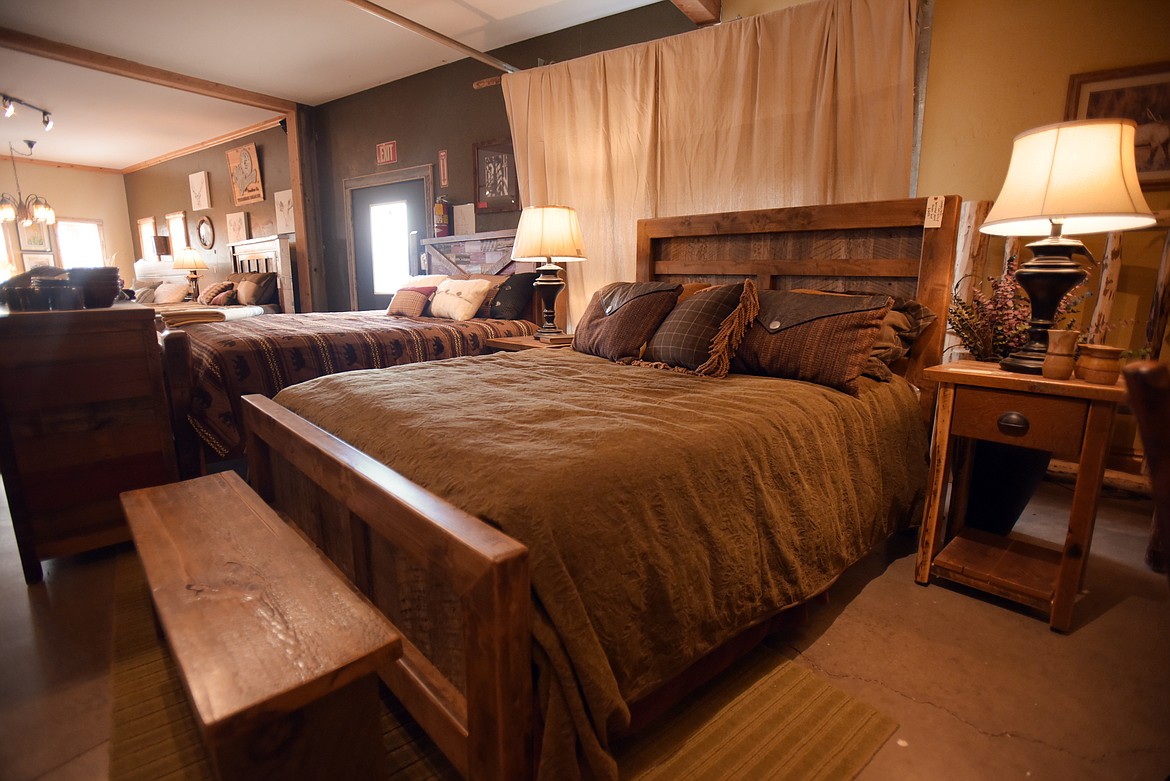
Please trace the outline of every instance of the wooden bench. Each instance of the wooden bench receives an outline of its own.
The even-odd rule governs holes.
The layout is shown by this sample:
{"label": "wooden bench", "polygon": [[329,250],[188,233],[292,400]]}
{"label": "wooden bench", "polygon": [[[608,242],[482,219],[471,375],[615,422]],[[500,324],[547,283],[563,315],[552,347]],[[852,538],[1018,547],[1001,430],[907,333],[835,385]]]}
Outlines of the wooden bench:
{"label": "wooden bench", "polygon": [[218,777],[225,779],[284,777],[319,779],[383,777],[385,773],[379,726],[376,668],[401,656],[401,639],[392,625],[344,580],[344,576],[266,504],[233,471],[121,494],[121,502],[150,586],[155,609],[183,681]]}

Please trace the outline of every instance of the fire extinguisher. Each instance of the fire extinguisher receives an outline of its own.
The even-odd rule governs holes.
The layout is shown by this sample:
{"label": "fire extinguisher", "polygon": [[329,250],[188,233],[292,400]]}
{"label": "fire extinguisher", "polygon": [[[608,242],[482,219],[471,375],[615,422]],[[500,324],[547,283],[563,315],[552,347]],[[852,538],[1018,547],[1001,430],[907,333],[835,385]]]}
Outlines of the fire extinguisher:
{"label": "fire extinguisher", "polygon": [[451,236],[451,227],[450,223],[451,215],[451,207],[445,196],[441,196],[436,199],[434,206],[434,234],[435,238]]}

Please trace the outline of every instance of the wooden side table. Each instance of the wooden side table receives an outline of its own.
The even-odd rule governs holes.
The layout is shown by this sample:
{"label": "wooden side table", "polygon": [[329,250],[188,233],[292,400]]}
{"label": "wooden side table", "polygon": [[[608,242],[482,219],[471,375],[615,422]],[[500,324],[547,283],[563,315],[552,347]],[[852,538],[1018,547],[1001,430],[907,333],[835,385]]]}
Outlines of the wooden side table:
{"label": "wooden side table", "polygon": [[486,344],[489,348],[501,351],[514,352],[532,349],[556,349],[570,347],[570,343],[560,344],[550,344],[539,340],[532,336],[514,336],[512,337],[497,337],[487,339]]}
{"label": "wooden side table", "polygon": [[[1073,608],[1088,557],[1111,431],[1118,404],[1125,399],[1124,385],[1095,385],[1073,379],[1062,381],[1003,371],[995,364],[972,361],[959,361],[926,369],[924,378],[939,382],[925,514],[920,533],[915,578],[923,586],[934,575],[1021,603],[1047,614],[1052,630],[1067,631],[1071,625]],[[1059,550],[1007,535],[1003,536],[962,527],[960,504],[965,504],[971,445],[977,439],[1050,451],[1057,457],[1079,463],[1066,540]],[[951,487],[951,526],[949,535],[943,513],[949,483]],[[950,472],[959,446],[967,456],[951,481]]]}

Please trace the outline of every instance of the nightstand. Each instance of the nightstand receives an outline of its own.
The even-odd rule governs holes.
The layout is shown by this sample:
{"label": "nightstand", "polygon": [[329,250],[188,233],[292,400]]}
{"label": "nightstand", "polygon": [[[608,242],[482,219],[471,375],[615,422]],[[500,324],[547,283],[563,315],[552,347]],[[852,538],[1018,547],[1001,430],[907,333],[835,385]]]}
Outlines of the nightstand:
{"label": "nightstand", "polygon": [[556,349],[570,347],[570,343],[558,344],[550,344],[539,340],[532,336],[515,336],[513,337],[497,337],[487,339],[486,343],[487,347],[501,351],[513,352],[534,349]]}
{"label": "nightstand", "polygon": [[[1125,398],[1124,385],[1095,385],[1073,379],[1062,381],[1003,371],[994,363],[959,361],[926,369],[924,379],[939,382],[925,513],[920,533],[915,578],[924,586],[932,575],[1018,602],[1048,615],[1051,629],[1067,632],[1071,625],[1073,608],[1089,552],[1112,426],[1118,405]],[[1067,534],[1063,548],[1048,547],[1010,535],[1003,536],[962,527],[961,514],[965,500],[972,445],[978,439],[1050,451],[1056,457],[1079,463]],[[949,484],[951,488],[950,531],[943,513]],[[962,463],[952,478],[950,474],[955,461]]]}

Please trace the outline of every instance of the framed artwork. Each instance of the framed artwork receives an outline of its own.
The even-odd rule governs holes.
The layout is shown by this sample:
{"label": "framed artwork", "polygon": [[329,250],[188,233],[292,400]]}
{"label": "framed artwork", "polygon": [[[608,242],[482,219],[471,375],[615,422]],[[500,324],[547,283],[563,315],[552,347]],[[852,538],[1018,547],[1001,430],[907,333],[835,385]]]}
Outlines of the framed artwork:
{"label": "framed artwork", "polygon": [[208,175],[207,171],[201,171],[189,175],[189,186],[192,211],[208,210],[211,207],[210,195],[208,183]]}
{"label": "framed artwork", "polygon": [[276,233],[279,234],[291,233],[295,232],[292,191],[291,189],[274,193],[275,208],[276,214]]}
{"label": "framed artwork", "polygon": [[248,214],[244,212],[226,214],[227,226],[227,238],[229,245],[249,239],[248,231],[249,225]]}
{"label": "framed artwork", "polygon": [[202,248],[207,249],[213,249],[215,235],[213,226],[209,217],[205,216],[198,219],[197,232],[198,240]]}
{"label": "framed artwork", "polygon": [[475,202],[477,211],[486,213],[515,211],[520,209],[520,199],[513,147],[510,140],[498,140],[474,145]]}
{"label": "framed artwork", "polygon": [[1130,67],[1071,75],[1066,105],[1065,120],[1104,118],[1124,118],[1136,122],[1135,155],[1140,183],[1145,190],[1170,189],[1170,61]]}
{"label": "framed artwork", "polygon": [[26,226],[18,222],[17,227],[20,247],[21,251],[48,252],[52,250],[49,227],[43,223],[35,222]]}
{"label": "framed artwork", "polygon": [[44,266],[54,266],[55,262],[54,255],[50,253],[24,253],[22,257],[25,271]]}
{"label": "framed artwork", "polygon": [[264,195],[255,143],[253,143],[247,145],[228,150],[226,153],[234,201],[234,205],[238,206],[264,201]]}

